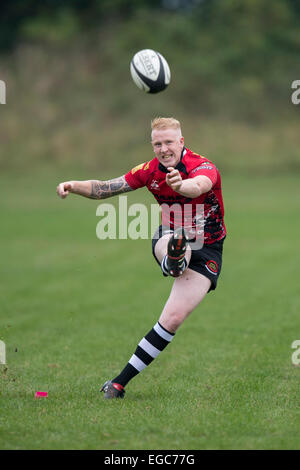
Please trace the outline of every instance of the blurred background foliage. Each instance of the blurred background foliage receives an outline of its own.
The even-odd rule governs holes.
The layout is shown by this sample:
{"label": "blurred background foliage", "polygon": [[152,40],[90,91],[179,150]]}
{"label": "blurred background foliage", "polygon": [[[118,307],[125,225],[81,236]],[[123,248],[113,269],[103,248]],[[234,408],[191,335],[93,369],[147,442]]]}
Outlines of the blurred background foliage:
{"label": "blurred background foliage", "polygon": [[[0,79],[5,81],[7,89],[6,105],[0,105],[0,168],[2,172],[29,173],[43,169],[65,172],[70,177],[99,177],[103,174],[118,176],[136,164],[153,157],[149,143],[151,119],[157,115],[178,117],[181,121],[187,146],[215,161],[223,172],[266,174],[300,172],[300,157],[299,106],[291,104],[292,82],[300,77],[300,2],[292,0],[121,0],[46,0],[39,2],[32,0],[5,0],[1,6],[0,31]],[[147,95],[134,85],[129,74],[129,65],[134,52],[144,48],[153,48],[165,56],[171,68],[171,83],[167,90],[156,95]]]}

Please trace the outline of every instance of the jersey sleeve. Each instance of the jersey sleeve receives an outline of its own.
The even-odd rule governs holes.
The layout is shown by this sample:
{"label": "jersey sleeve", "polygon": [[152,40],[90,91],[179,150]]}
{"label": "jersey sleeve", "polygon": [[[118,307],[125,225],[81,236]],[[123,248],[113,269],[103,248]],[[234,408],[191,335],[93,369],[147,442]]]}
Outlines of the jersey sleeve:
{"label": "jersey sleeve", "polygon": [[195,168],[194,168],[189,172],[188,176],[189,178],[193,178],[200,175],[203,175],[209,178],[214,186],[216,184],[218,176],[218,171],[214,164],[208,161],[204,161],[206,162],[203,162]]}
{"label": "jersey sleeve", "polygon": [[126,181],[133,190],[143,187],[146,185],[148,177],[148,172],[149,162],[145,162],[135,167],[125,175],[125,177]]}

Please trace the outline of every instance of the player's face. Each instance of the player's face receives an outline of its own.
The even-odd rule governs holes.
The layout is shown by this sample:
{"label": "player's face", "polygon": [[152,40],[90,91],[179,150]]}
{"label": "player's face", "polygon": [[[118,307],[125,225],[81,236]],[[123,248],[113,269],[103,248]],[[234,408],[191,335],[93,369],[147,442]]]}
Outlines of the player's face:
{"label": "player's face", "polygon": [[152,132],[152,144],[154,152],[157,158],[161,164],[167,168],[170,167],[175,167],[179,163],[184,145],[184,140],[179,129],[168,129],[160,130],[154,129]]}

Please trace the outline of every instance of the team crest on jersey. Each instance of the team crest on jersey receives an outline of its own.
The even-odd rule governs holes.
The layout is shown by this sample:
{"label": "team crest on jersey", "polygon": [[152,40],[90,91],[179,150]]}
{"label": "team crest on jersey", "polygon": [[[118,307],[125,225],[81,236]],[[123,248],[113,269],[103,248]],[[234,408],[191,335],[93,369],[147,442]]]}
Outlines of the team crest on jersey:
{"label": "team crest on jersey", "polygon": [[150,188],[152,190],[160,190],[160,188],[157,180],[153,179],[155,180],[152,180]]}
{"label": "team crest on jersey", "polygon": [[213,274],[217,274],[218,270],[218,266],[216,262],[212,260],[210,260],[206,262],[205,266],[207,270]]}

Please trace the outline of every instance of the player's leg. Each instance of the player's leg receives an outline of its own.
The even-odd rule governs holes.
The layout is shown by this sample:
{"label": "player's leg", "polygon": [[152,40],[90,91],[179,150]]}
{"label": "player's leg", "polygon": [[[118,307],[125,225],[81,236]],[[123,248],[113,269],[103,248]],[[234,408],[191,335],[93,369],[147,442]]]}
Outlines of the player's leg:
{"label": "player's leg", "polygon": [[149,365],[168,345],[172,340],[178,327],[182,324],[185,319],[197,306],[205,296],[209,289],[211,284],[210,280],[201,274],[189,269],[187,269],[181,276],[175,279],[169,298],[163,310],[159,320],[154,326],[140,342],[128,363],[118,376],[104,384],[103,389],[105,398],[123,398],[125,392],[124,388],[128,382]]}
{"label": "player's leg", "polygon": [[164,275],[170,275],[174,277],[180,276],[188,266],[191,256],[191,250],[187,242],[186,234],[181,227],[174,232],[172,231],[162,235],[154,245],[154,254],[160,265]]}
{"label": "player's leg", "polygon": [[[206,294],[211,289],[215,289],[218,276],[220,274],[221,264],[222,242],[218,248],[206,247],[196,252],[194,250],[190,262],[191,268],[186,269],[181,276],[175,279],[170,295],[161,314],[160,319],[149,332],[140,342],[135,352],[121,373],[111,381],[106,382],[102,388],[105,398],[110,398],[123,397],[125,392],[124,387],[128,382],[151,363],[166,347],[174,337],[176,331],[186,318],[197,306],[202,301]],[[158,263],[168,247],[171,234],[169,232],[165,237],[161,230],[159,236],[153,238],[153,253]]]}
{"label": "player's leg", "polygon": [[154,251],[156,257],[160,263],[161,263],[163,259],[167,252],[167,250],[168,244],[170,239],[173,234],[173,232],[170,233],[165,235],[164,235],[158,240],[155,246]]}
{"label": "player's leg", "polygon": [[152,362],[168,345],[172,340],[175,334],[165,329],[158,321],[153,327],[142,339],[138,344],[136,350],[129,360],[129,361],[120,374],[111,380],[105,383],[101,390],[104,392],[104,398],[123,398],[125,392],[124,388],[130,380],[131,380]]}
{"label": "player's leg", "polygon": [[170,295],[159,319],[159,323],[167,330],[171,333],[175,333],[176,331],[186,318],[199,304],[202,301],[209,290],[211,285],[210,279],[195,271],[187,268],[184,273],[174,281]]}

